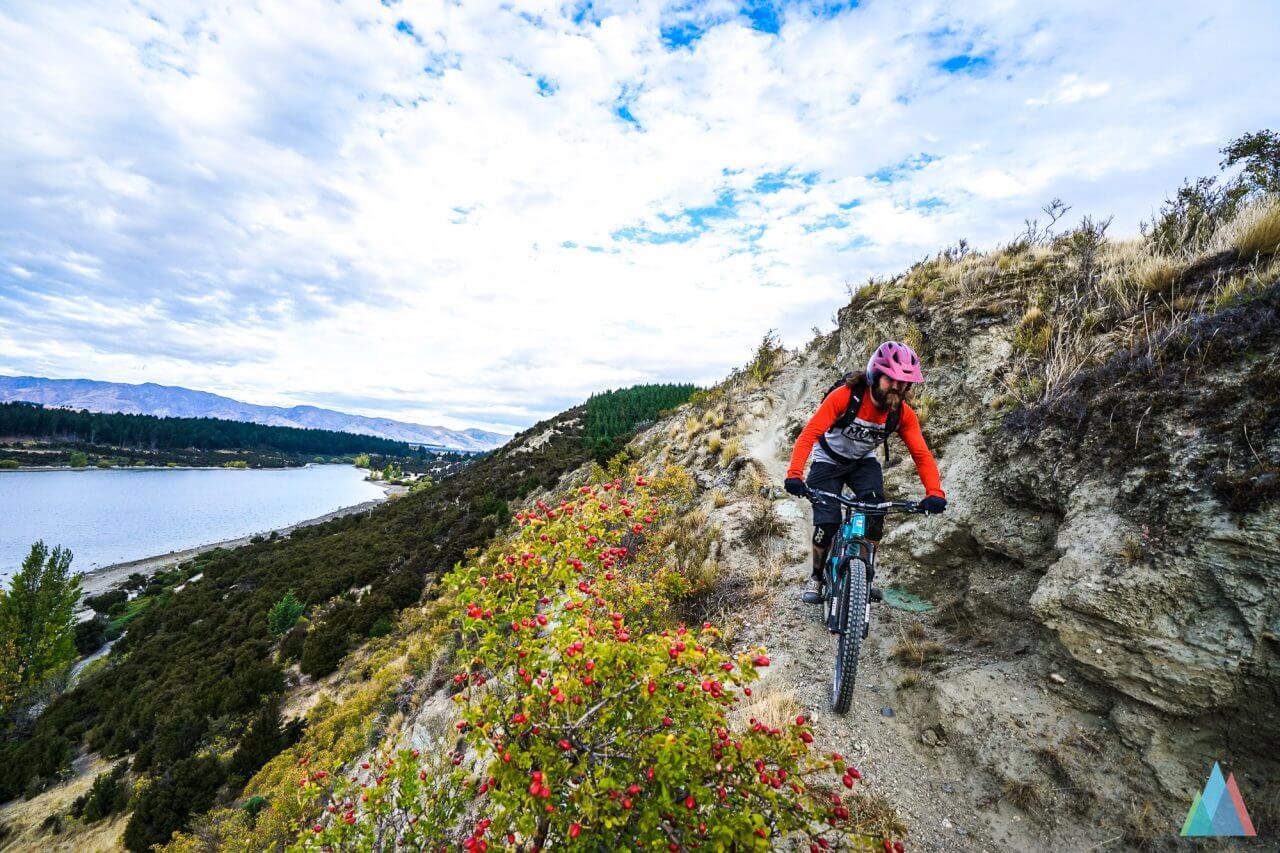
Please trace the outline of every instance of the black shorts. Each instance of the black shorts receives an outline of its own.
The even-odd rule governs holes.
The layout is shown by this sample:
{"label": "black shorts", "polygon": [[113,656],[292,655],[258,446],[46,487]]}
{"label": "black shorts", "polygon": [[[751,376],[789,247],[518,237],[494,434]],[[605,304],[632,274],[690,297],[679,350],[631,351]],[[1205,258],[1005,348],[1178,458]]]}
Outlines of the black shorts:
{"label": "black shorts", "polygon": [[[884,491],[882,470],[879,461],[873,456],[868,456],[848,465],[840,465],[817,461],[812,462],[806,482],[810,488],[841,495],[843,487],[847,485],[856,499],[867,500],[882,498]],[[813,522],[815,526],[825,524],[838,525],[842,519],[842,508],[834,503],[813,504]]]}

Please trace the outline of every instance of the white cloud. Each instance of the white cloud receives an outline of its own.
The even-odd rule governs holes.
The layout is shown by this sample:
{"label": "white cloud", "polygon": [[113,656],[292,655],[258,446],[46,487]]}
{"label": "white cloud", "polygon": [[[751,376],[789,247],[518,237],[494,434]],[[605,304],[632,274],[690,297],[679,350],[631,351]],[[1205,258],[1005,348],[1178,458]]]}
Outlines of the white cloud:
{"label": "white cloud", "polygon": [[[409,2],[389,6],[284,0],[263,6],[168,3],[108,9],[69,1],[0,12],[0,167],[10,179],[0,191],[0,370],[189,385],[265,403],[345,397],[360,411],[434,423],[523,425],[603,387],[667,379],[716,380],[772,326],[798,344],[843,301],[845,282],[892,271],[963,236],[982,246],[1010,237],[1050,196],[1061,195],[1081,213],[1116,214],[1116,231],[1129,232],[1184,176],[1213,170],[1217,145],[1279,118],[1265,85],[1280,67],[1269,40],[1278,12],[1262,1],[1208,13],[1189,2],[1149,15],[1125,4],[968,4],[961,10],[874,1],[827,17],[790,3],[776,34],[758,31],[723,2],[677,12],[653,3],[601,7],[580,23],[559,3]],[[662,41],[664,28],[684,21],[707,29],[677,50]]]}

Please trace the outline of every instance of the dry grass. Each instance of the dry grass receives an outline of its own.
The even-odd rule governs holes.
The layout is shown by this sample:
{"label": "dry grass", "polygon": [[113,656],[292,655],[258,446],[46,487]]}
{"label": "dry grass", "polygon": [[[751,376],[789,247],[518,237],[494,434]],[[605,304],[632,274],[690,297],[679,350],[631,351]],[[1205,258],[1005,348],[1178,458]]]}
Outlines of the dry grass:
{"label": "dry grass", "polygon": [[702,431],[702,422],[696,417],[691,416],[686,419],[685,426],[685,434],[686,440],[691,441]]}
{"label": "dry grass", "polygon": [[941,657],[945,651],[944,646],[937,642],[909,637],[904,633],[890,650],[889,656],[897,659],[905,665],[918,668],[922,667],[927,663]]}
{"label": "dry grass", "polygon": [[921,622],[913,620],[906,627],[905,632],[908,637],[915,640],[920,640],[926,637],[926,630],[924,626]]}
{"label": "dry grass", "polygon": [[771,500],[757,494],[752,496],[747,503],[745,515],[741,530],[741,538],[746,544],[763,549],[781,528],[781,520]]}
{"label": "dry grass", "polygon": [[741,443],[737,438],[728,440],[720,450],[720,461],[722,465],[727,465],[735,460],[743,454],[743,448]]}
{"label": "dry grass", "polygon": [[1139,260],[1132,272],[1133,279],[1144,292],[1152,294],[1168,292],[1181,272],[1181,268],[1168,257],[1161,255],[1147,255]]}
{"label": "dry grass", "polygon": [[1217,232],[1209,242],[1210,252],[1226,251],[1235,248],[1245,259],[1269,256],[1280,252],[1280,196],[1272,195],[1247,206]]}
{"label": "dry grass", "polygon": [[778,587],[783,574],[783,561],[780,555],[770,554],[753,563],[750,571],[748,592],[753,600],[767,599]]}
{"label": "dry grass", "polygon": [[907,690],[917,686],[921,682],[921,677],[919,673],[915,671],[908,671],[901,676],[897,681],[896,686],[898,690]]}
{"label": "dry grass", "polygon": [[728,504],[728,497],[724,491],[720,489],[715,489],[711,494],[711,503],[713,507],[717,509],[722,508]]}
{"label": "dry grass", "polygon": [[1004,799],[1024,812],[1037,812],[1041,810],[1045,801],[1045,794],[1040,785],[1032,781],[1023,781],[1009,780],[1004,783],[1002,790]]}
{"label": "dry grass", "polygon": [[708,453],[714,455],[719,453],[723,445],[723,439],[717,432],[707,437],[706,442],[706,446]]}
{"label": "dry grass", "polygon": [[1039,306],[1033,306],[1024,313],[1015,330],[1013,340],[1015,348],[1033,357],[1039,358],[1045,355],[1054,339],[1053,329],[1044,311]]}
{"label": "dry grass", "polygon": [[858,787],[852,795],[843,799],[851,814],[848,828],[852,833],[868,836],[874,839],[900,839],[908,833],[908,828],[890,802],[878,792]]}
{"label": "dry grass", "polygon": [[1122,839],[1131,849],[1146,850],[1156,849],[1161,842],[1170,836],[1170,829],[1166,821],[1161,816],[1151,801],[1145,799],[1141,802],[1134,801],[1126,811],[1122,828]]}
{"label": "dry grass", "polygon": [[794,690],[773,679],[765,679],[754,689],[749,701],[739,704],[731,715],[739,725],[748,724],[751,719],[755,719],[772,728],[777,728],[787,731],[794,723],[795,717],[803,712],[803,708],[797,699]]}

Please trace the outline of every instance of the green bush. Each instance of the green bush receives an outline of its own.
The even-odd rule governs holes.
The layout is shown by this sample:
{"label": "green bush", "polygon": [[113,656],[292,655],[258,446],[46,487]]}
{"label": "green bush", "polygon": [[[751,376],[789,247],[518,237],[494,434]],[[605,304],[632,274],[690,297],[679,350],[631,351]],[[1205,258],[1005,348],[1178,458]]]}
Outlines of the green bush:
{"label": "green bush", "polygon": [[123,841],[126,848],[137,853],[146,853],[154,845],[166,843],[174,831],[184,828],[192,815],[207,810],[213,803],[217,791],[224,781],[225,773],[218,760],[211,755],[179,761],[147,786],[138,797],[134,811],[125,829]]}
{"label": "green bush", "polygon": [[93,654],[104,645],[107,640],[108,620],[97,613],[93,618],[77,623],[74,630],[74,642],[77,653],[83,657]]}
{"label": "green bush", "polygon": [[129,763],[121,762],[109,771],[98,775],[95,779],[89,791],[74,801],[71,808],[71,814],[89,823],[98,821],[113,814],[126,811],[131,793],[131,787],[124,781]]}
{"label": "green bush", "polygon": [[0,459],[0,469],[16,469],[20,467],[20,463],[16,460],[12,459]]}
{"label": "green bush", "polygon": [[288,631],[297,621],[305,609],[305,605],[297,599],[291,589],[274,605],[268,613],[268,628],[273,635],[279,636]]}
{"label": "green bush", "polygon": [[93,596],[86,597],[83,603],[99,614],[111,614],[118,606],[128,601],[128,593],[122,589],[115,589]]}

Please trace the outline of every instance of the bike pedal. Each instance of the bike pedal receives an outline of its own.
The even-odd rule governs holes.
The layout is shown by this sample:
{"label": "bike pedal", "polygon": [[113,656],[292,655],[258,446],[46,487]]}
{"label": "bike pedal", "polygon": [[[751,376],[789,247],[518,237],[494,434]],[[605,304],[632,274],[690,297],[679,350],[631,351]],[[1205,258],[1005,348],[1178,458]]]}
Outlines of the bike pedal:
{"label": "bike pedal", "polygon": [[879,602],[883,600],[883,594],[881,589],[872,587],[869,592],[869,600]]}

